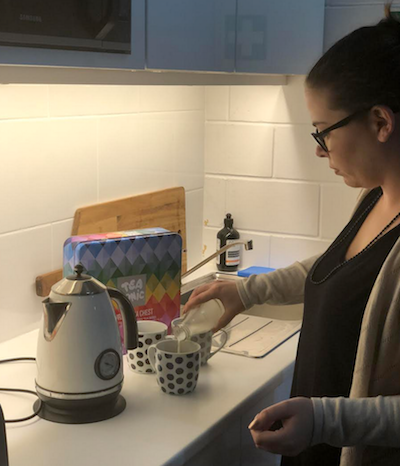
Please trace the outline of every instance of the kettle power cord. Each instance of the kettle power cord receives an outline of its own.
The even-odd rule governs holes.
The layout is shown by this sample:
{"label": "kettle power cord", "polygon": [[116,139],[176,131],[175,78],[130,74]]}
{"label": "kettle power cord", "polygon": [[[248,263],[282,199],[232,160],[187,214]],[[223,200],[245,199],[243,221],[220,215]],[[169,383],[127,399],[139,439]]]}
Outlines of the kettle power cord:
{"label": "kettle power cord", "polygon": [[[34,412],[34,413],[29,416],[23,418],[15,419],[5,420],[5,423],[16,423],[26,421],[31,419],[37,416],[40,411],[41,407],[41,401],[39,398],[39,406]],[[12,392],[25,393],[33,395],[38,397],[37,393],[31,390],[23,389],[4,388],[0,388],[0,391],[7,392]],[[0,360],[0,364],[12,362],[27,361],[36,361],[36,358],[32,357],[21,357],[15,358],[10,359]]]}

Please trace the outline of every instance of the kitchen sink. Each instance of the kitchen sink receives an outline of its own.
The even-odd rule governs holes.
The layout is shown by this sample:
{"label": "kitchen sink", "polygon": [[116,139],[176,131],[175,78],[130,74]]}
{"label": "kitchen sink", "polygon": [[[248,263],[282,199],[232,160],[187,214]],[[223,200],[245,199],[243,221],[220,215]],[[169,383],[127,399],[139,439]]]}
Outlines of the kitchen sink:
{"label": "kitchen sink", "polygon": [[[303,316],[303,304],[289,305],[281,306],[264,304],[262,305],[256,305],[242,313],[244,314],[281,320],[302,320]],[[199,286],[216,281],[224,280],[235,281],[243,280],[246,278],[226,273],[217,272],[213,272],[184,284],[181,288],[181,306],[183,306],[188,300],[193,290]]]}

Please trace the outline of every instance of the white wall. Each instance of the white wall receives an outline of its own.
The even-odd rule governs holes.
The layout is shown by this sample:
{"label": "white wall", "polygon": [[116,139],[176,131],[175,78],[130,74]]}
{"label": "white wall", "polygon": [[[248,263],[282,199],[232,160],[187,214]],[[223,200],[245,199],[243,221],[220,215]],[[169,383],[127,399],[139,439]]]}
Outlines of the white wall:
{"label": "white wall", "polygon": [[327,160],[315,157],[315,142],[310,134],[313,130],[305,104],[303,93],[304,76],[290,77],[287,86],[239,87],[206,87],[206,102],[204,220],[203,253],[206,257],[216,250],[216,233],[222,226],[225,213],[232,213],[235,225],[243,239],[254,239],[254,251],[243,253],[243,266],[259,265],[277,268],[324,251],[348,220],[359,191],[348,187],[329,170]]}
{"label": "white wall", "polygon": [[41,313],[41,299],[35,295],[35,276],[62,267],[62,243],[70,235],[73,215],[77,208],[91,204],[174,186],[184,186],[186,190],[187,226],[189,265],[201,260],[202,215],[204,174],[204,88],[168,86],[156,87],[136,86],[1,85],[0,93],[0,342],[37,326]]}

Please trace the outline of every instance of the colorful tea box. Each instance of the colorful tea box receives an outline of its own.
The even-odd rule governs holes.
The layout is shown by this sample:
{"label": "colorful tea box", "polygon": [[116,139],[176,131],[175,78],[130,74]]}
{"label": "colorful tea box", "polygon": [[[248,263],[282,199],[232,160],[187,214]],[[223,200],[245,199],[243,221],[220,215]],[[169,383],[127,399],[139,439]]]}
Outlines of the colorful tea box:
{"label": "colorful tea box", "polygon": [[[161,228],[147,229],[77,236],[70,237],[64,242],[63,256],[64,262],[63,273],[64,277],[73,274],[75,265],[81,263],[86,273],[96,278],[107,286],[114,287],[123,292],[133,305],[138,320],[155,320],[165,323],[170,329],[171,321],[180,315],[180,288],[181,272],[182,238],[177,234]],[[122,330],[122,316],[117,304],[113,302],[117,317]]]}

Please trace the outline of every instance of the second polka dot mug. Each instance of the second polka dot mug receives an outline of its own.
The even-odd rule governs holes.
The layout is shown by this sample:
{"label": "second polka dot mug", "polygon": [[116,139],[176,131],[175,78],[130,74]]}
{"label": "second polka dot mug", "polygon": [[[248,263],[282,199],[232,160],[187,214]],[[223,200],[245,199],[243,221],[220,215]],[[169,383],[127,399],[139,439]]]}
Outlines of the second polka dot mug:
{"label": "second polka dot mug", "polygon": [[[228,335],[225,330],[220,330],[215,338],[212,331],[191,336],[190,340],[200,344],[201,348],[201,365],[207,364],[208,360],[224,347],[228,338]],[[172,327],[179,324],[182,320],[182,318],[177,318],[172,321]],[[212,351],[213,339],[214,337],[214,344],[216,348]]]}
{"label": "second polka dot mug", "polygon": [[201,348],[199,344],[188,340],[180,342],[180,347],[178,352],[178,341],[174,339],[168,339],[151,346],[148,351],[149,359],[156,373],[157,381],[162,391],[165,393],[176,395],[183,395],[194,391],[196,387],[200,368],[200,352]]}
{"label": "second polka dot mug", "polygon": [[127,358],[130,369],[138,373],[155,373],[148,358],[148,348],[154,344],[165,339],[167,335],[168,327],[163,323],[155,321],[137,321],[138,329],[138,346],[136,349],[128,351]]}

